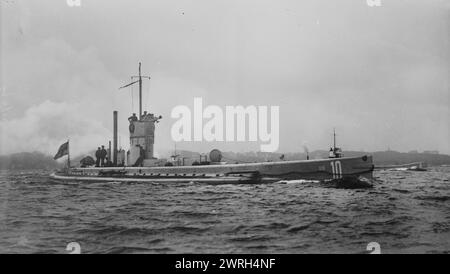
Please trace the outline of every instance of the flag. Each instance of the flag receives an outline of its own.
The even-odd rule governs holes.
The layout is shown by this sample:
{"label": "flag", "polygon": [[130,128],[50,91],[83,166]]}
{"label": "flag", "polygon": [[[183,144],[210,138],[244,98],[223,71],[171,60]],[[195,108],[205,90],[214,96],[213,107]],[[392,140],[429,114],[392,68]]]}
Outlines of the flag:
{"label": "flag", "polygon": [[69,143],[67,140],[67,142],[63,144],[59,147],[58,151],[54,157],[55,160],[60,158],[65,155],[68,155],[69,153]]}

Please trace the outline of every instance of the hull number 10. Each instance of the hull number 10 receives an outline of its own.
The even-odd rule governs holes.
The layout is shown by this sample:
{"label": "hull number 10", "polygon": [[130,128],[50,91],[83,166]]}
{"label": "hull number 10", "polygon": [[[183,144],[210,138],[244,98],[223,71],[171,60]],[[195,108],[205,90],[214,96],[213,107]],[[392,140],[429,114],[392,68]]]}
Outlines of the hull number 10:
{"label": "hull number 10", "polygon": [[338,179],[342,178],[342,166],[340,161],[332,161],[334,162],[330,162],[332,171],[333,179]]}

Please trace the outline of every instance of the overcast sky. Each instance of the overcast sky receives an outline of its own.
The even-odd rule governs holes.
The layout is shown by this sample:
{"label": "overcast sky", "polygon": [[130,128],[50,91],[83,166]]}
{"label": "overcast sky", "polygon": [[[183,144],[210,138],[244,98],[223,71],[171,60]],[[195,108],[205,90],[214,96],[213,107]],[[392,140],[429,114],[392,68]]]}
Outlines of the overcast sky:
{"label": "overcast sky", "polygon": [[[345,150],[373,151],[391,149],[400,151],[419,150],[438,150],[442,153],[450,153],[449,123],[450,9],[449,0],[381,0],[381,7],[368,7],[366,0],[330,1],[194,0],[189,1],[81,0],[81,7],[69,7],[64,0],[17,1],[1,0],[1,63],[2,67],[1,128],[1,154],[37,150],[54,154],[61,143],[70,137],[73,154],[94,149],[112,138],[112,110],[119,110],[121,143],[124,148],[128,145],[127,117],[137,110],[137,89],[117,90],[137,73],[138,61],[142,62],[143,73],[152,77],[151,82],[144,82],[144,108],[164,117],[157,127],[155,148],[159,152],[173,148],[174,144],[170,137],[170,129],[175,121],[169,116],[172,108],[180,104],[192,107],[194,97],[201,96],[205,105],[280,105],[280,152],[302,151],[305,143],[311,150],[328,148],[331,144],[333,127],[338,131],[338,143]],[[207,151],[215,147],[224,150],[259,150],[259,143],[177,143],[179,149]]]}

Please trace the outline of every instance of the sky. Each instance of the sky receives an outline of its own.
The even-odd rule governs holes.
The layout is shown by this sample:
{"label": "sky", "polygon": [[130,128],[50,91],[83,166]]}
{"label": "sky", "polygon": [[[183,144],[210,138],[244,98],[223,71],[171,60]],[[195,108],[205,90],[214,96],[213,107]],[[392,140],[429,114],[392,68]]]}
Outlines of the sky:
{"label": "sky", "polygon": [[[59,145],[69,138],[72,154],[83,154],[112,139],[112,110],[119,110],[120,145],[125,148],[129,145],[127,116],[138,111],[137,88],[117,89],[130,81],[130,76],[137,74],[138,62],[142,62],[142,73],[152,78],[144,81],[144,109],[164,117],[157,126],[155,142],[157,154],[175,148],[170,133],[175,120],[170,115],[172,109],[178,105],[193,107],[194,97],[202,97],[204,105],[230,106],[280,106],[279,152],[302,152],[305,145],[309,150],[326,149],[331,146],[333,127],[338,133],[338,145],[345,150],[377,151],[389,149],[400,151],[436,150],[450,155],[449,129],[450,2],[443,0],[381,0],[381,6],[370,7],[365,0],[326,1],[322,0],[299,1],[273,0],[160,0],[82,0],[79,7],[70,7],[65,0],[45,0],[35,1],[1,0],[1,87],[0,154],[28,151],[39,151],[55,154]],[[206,152],[214,148],[226,151],[258,151],[261,142],[178,142],[177,149]]]}

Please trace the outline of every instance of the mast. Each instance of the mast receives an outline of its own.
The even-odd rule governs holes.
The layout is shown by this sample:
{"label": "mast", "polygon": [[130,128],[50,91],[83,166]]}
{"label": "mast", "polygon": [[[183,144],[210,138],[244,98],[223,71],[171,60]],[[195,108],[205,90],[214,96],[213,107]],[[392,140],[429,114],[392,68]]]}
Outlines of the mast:
{"label": "mast", "polygon": [[112,145],[111,140],[109,140],[108,153],[107,151],[108,157],[107,156],[108,160],[108,161],[106,162],[111,161],[112,149]]}
{"label": "mast", "polygon": [[336,134],[335,129],[334,127],[333,140],[333,147],[335,151],[336,148]]}
{"label": "mast", "polygon": [[112,161],[114,166],[117,166],[117,155],[118,149],[117,145],[118,137],[118,111],[113,111],[113,157]]}
{"label": "mast", "polygon": [[139,62],[139,76],[138,74],[139,80],[139,119],[143,118],[142,117],[142,84],[141,67],[141,62]]}
{"label": "mast", "polygon": [[68,168],[70,171],[70,140],[69,138],[67,142],[68,146],[67,148],[68,150],[68,155],[67,162]]}
{"label": "mast", "polygon": [[[139,119],[143,118],[142,117],[142,80],[143,78],[152,79],[148,76],[142,76],[141,71],[141,62],[139,62],[139,65],[138,76],[131,76],[132,82],[126,85],[119,88],[120,89],[130,86],[136,83],[140,84],[139,85]],[[136,78],[138,78],[138,80],[134,81],[132,80]]]}

